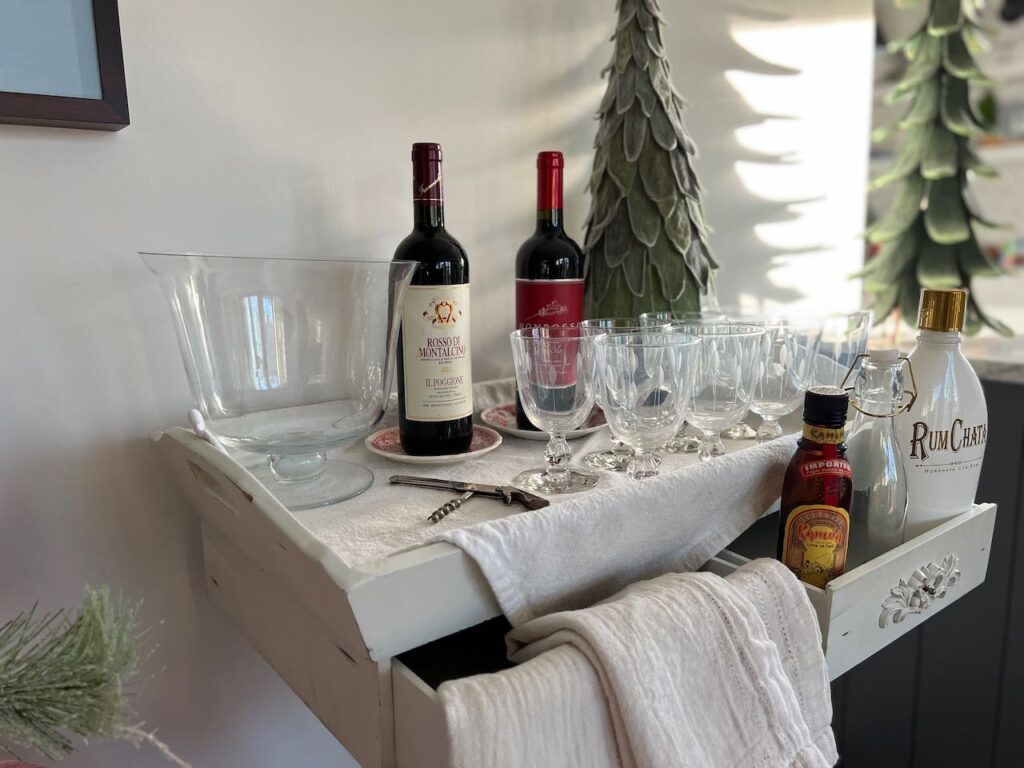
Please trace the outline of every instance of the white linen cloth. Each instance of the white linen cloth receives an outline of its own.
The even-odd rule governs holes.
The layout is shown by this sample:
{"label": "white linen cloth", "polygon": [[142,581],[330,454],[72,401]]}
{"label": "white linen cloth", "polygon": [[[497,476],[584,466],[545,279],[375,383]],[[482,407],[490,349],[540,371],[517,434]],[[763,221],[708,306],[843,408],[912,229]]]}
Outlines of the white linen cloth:
{"label": "white linen cloth", "polygon": [[456,767],[607,768],[714,768],[721,766],[824,768],[839,759],[830,725],[832,714],[827,675],[816,618],[803,587],[780,563],[760,559],[724,579],[708,573],[670,574],[631,586],[615,597],[591,608],[547,615],[512,630],[508,638],[512,660],[523,663],[511,670],[446,682],[439,688],[451,749],[451,764]]}
{"label": "white linen cloth", "polygon": [[[326,543],[344,563],[369,573],[390,555],[437,540],[444,532],[472,526],[479,523],[522,516],[523,508],[517,505],[506,507],[498,500],[476,497],[434,526],[427,522],[428,514],[458,493],[387,484],[391,474],[406,474],[507,485],[520,472],[543,465],[544,442],[506,436],[500,448],[473,460],[449,465],[418,465],[402,464],[367,451],[361,444],[330,452],[331,458],[347,459],[371,468],[376,476],[373,487],[364,494],[338,504],[294,513],[295,517],[315,536]],[[601,472],[601,482],[595,490],[571,496],[553,496],[545,514],[557,515],[563,506],[587,507],[594,516],[603,517],[608,508],[621,509],[618,492],[622,490],[629,504],[636,505],[637,484],[622,473]],[[474,404],[478,411],[490,406],[514,401],[515,386],[511,378],[474,385]],[[662,466],[663,477],[682,478],[699,469],[696,454],[665,454]],[[583,438],[570,441],[576,464],[590,451],[609,449],[611,445],[607,428]],[[724,440],[727,451],[748,453],[761,450],[751,441]],[[772,499],[754,512],[755,501],[740,500],[748,522],[765,510]],[[242,463],[266,463],[263,456],[234,452]],[[625,552],[626,557],[643,559],[644,551]],[[791,430],[800,424],[795,417],[786,424]],[[779,454],[792,453],[793,444],[787,449],[777,448]],[[392,411],[385,422],[393,425],[396,417]],[[777,496],[782,482],[771,482]],[[636,579],[655,574],[637,571]],[[602,597],[614,592],[621,585],[615,584]],[[682,497],[673,491],[668,493],[677,502]],[[677,487],[670,480],[667,487]]]}
{"label": "white linen cloth", "polygon": [[767,511],[780,494],[785,469],[795,449],[795,436],[789,436],[701,463],[641,481],[628,480],[571,496],[549,507],[443,532],[442,538],[463,549],[479,564],[508,620],[515,626],[551,612],[588,606],[611,595],[631,583],[665,573],[695,570],[725,547]]}

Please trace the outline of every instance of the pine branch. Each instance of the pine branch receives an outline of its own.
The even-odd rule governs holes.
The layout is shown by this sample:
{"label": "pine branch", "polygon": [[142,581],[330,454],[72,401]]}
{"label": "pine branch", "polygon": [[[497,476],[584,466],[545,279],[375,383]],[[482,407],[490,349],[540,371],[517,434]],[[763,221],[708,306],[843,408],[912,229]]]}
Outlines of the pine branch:
{"label": "pine branch", "polygon": [[[138,648],[143,635],[136,628],[139,605],[127,602],[122,598],[112,602],[108,589],[86,589],[83,605],[75,616],[64,610],[37,616],[36,606],[0,626],[0,750],[13,755],[16,747],[33,749],[49,759],[58,759],[74,751],[73,737],[104,739],[127,739],[137,744],[148,741],[170,757],[174,757],[163,743],[131,722],[134,716],[128,702],[128,686],[137,678],[140,659]],[[178,765],[185,765],[175,756]]]}

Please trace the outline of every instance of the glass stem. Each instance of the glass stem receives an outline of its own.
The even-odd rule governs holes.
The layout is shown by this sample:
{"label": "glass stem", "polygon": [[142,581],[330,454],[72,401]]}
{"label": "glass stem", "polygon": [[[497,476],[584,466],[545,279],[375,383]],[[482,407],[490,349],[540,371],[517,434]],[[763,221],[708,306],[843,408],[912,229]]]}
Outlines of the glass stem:
{"label": "glass stem", "polygon": [[775,439],[784,433],[776,417],[768,416],[764,416],[756,434],[756,439],[758,443],[764,443]]}
{"label": "glass stem", "polygon": [[616,438],[611,437],[612,445],[611,453],[618,457],[626,457],[632,455],[633,451],[632,449]]}
{"label": "glass stem", "polygon": [[275,454],[267,456],[267,462],[274,477],[280,482],[300,482],[316,478],[322,473],[327,460],[326,450],[307,454],[291,454],[281,455]]}
{"label": "glass stem", "polygon": [[638,449],[635,452],[627,468],[627,474],[631,479],[638,480],[656,476],[658,473],[658,468],[662,461],[652,452],[643,451]]}
{"label": "glass stem", "polygon": [[550,438],[545,451],[545,457],[547,464],[547,475],[553,484],[564,484],[567,480],[567,475],[571,458],[571,450],[565,438],[564,433],[550,433]]}

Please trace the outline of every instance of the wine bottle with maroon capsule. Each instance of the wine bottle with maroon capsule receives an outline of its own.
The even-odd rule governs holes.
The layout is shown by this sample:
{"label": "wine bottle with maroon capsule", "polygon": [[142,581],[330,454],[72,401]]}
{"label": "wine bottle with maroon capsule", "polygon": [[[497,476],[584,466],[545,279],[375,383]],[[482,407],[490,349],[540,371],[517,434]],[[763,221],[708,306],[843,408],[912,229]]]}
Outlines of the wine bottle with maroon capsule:
{"label": "wine bottle with maroon capsule", "polygon": [[404,297],[398,353],[398,377],[399,434],[403,450],[410,455],[449,455],[467,451],[472,443],[472,401],[469,264],[464,248],[445,230],[444,217],[441,146],[435,143],[415,143],[412,149],[414,210],[414,229],[397,247],[394,260],[415,261],[418,265]]}
{"label": "wine bottle with maroon capsule", "polygon": [[[565,233],[563,219],[563,176],[564,160],[561,151],[539,152],[537,159],[538,197],[537,227],[534,233],[519,249],[516,261],[516,328],[559,325],[577,325],[582,321],[584,289],[583,276],[584,257],[578,244]],[[529,421],[520,405],[517,392],[517,426],[521,429],[537,429]]]}

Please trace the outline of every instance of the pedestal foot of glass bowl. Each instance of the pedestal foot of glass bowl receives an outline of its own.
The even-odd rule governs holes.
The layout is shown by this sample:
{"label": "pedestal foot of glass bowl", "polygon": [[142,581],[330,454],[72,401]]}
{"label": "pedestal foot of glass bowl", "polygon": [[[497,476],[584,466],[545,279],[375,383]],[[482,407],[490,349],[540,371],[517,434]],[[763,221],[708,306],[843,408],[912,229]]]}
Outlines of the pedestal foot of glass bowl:
{"label": "pedestal foot of glass bowl", "polygon": [[373,472],[362,465],[335,459],[326,459],[322,464],[321,470],[315,477],[284,482],[272,470],[267,460],[256,464],[247,465],[247,469],[290,511],[298,511],[327,506],[345,501],[361,494],[373,485],[374,477]]}

